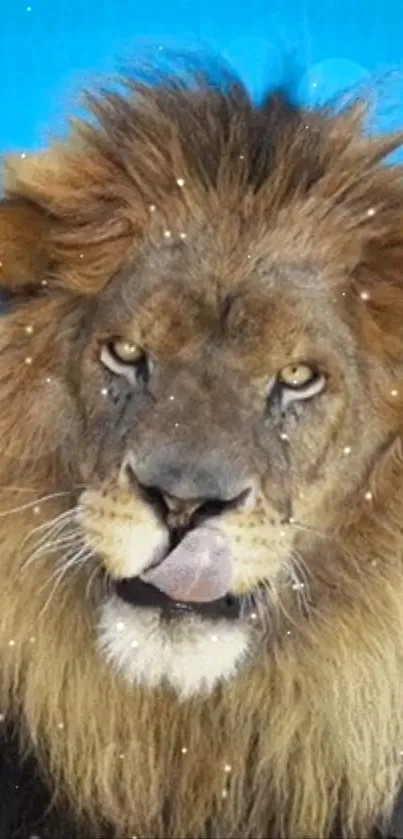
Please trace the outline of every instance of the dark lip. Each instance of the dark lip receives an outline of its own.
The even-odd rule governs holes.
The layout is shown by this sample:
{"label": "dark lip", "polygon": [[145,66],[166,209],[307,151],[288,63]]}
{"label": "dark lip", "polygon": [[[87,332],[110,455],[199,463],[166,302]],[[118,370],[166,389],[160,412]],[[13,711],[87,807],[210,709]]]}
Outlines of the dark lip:
{"label": "dark lip", "polygon": [[[158,609],[163,617],[169,618],[183,614],[193,614],[208,619],[225,619],[231,621],[237,620],[244,616],[245,598],[241,596],[236,596],[229,593],[218,600],[202,603],[195,603],[175,601],[155,587],[144,582],[138,577],[121,579],[114,583],[115,592],[124,601],[134,607],[139,608]],[[248,598],[248,604],[252,610],[254,598],[252,593]]]}

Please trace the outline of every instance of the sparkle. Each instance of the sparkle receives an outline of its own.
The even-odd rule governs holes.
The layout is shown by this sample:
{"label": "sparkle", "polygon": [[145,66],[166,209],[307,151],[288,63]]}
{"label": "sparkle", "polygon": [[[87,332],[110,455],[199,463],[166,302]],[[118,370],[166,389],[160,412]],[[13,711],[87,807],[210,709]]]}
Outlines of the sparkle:
{"label": "sparkle", "polygon": [[48,281],[45,279],[44,278],[41,282],[41,284],[44,288],[45,287],[48,285]]}
{"label": "sparkle", "polygon": [[367,491],[365,494],[365,500],[370,501],[373,499],[373,495],[371,491]]}
{"label": "sparkle", "polygon": [[225,773],[230,773],[232,770],[232,766],[226,763],[224,769]]}
{"label": "sparkle", "polygon": [[166,239],[170,239],[172,235],[171,231],[169,230],[165,230],[164,232],[164,236]]}
{"label": "sparkle", "polygon": [[35,505],[33,509],[33,513],[36,515],[38,515],[40,512],[40,507],[39,505]]}
{"label": "sparkle", "polygon": [[247,259],[251,259],[251,254],[248,253],[247,255]]}
{"label": "sparkle", "polygon": [[217,642],[218,640],[218,636],[216,635],[212,635],[211,637],[211,641],[213,642]]}
{"label": "sparkle", "polygon": [[64,729],[64,724],[65,723],[61,722],[59,723],[58,724],[58,728],[60,729]]}
{"label": "sparkle", "polygon": [[120,753],[119,756],[120,759],[123,760],[125,756],[124,753]]}
{"label": "sparkle", "polygon": [[101,393],[103,396],[107,396],[108,394],[108,388],[104,387],[101,389]]}
{"label": "sparkle", "polygon": [[183,187],[185,183],[185,180],[182,178],[178,178],[176,181],[178,187]]}
{"label": "sparkle", "polygon": [[179,425],[181,425],[177,422],[175,422],[174,425],[175,428],[179,428]]}
{"label": "sparkle", "polygon": [[250,615],[250,619],[252,620],[256,620],[257,618],[257,614],[256,612],[252,612]]}
{"label": "sparkle", "polygon": [[15,645],[15,641],[16,640],[12,639],[8,642],[10,647],[14,647]]}
{"label": "sparkle", "polygon": [[33,334],[33,326],[31,325],[29,325],[25,327],[25,332],[30,335]]}
{"label": "sparkle", "polygon": [[345,455],[349,455],[351,452],[351,448],[350,446],[346,446],[345,448],[344,446],[343,452]]}
{"label": "sparkle", "polygon": [[370,207],[367,211],[367,216],[369,217],[373,217],[375,215],[376,211],[377,210],[373,207]]}
{"label": "sparkle", "polygon": [[125,626],[124,622],[120,621],[118,623],[117,621],[116,627],[118,631],[122,631],[123,630]]}
{"label": "sparkle", "polygon": [[32,11],[32,7],[31,6],[27,6],[26,9],[26,10],[28,13]]}
{"label": "sparkle", "polygon": [[392,389],[391,391],[391,395],[395,397],[399,394],[398,393],[397,389]]}
{"label": "sparkle", "polygon": [[245,158],[245,155],[241,154],[240,156],[239,154],[239,159],[242,160],[246,159]]}
{"label": "sparkle", "polygon": [[346,292],[344,292],[346,291],[342,292],[342,296],[345,297],[346,296]]}
{"label": "sparkle", "polygon": [[[401,755],[399,756],[403,756],[403,750],[401,750],[399,754]],[[2,715],[3,717],[4,719],[4,715]]]}
{"label": "sparkle", "polygon": [[286,531],[285,530],[281,530],[280,533],[280,534],[283,538],[286,534]]}
{"label": "sparkle", "polygon": [[179,237],[182,241],[186,239],[187,238],[187,234],[185,232],[181,232],[179,235]]}
{"label": "sparkle", "polygon": [[131,646],[133,649],[138,648],[139,645],[137,640],[133,640],[131,643]]}
{"label": "sparkle", "polygon": [[294,524],[296,520],[295,519],[294,517],[290,517],[288,520],[289,525],[290,524]]}
{"label": "sparkle", "polygon": [[25,362],[27,365],[31,365],[32,363],[32,357],[27,357],[25,358]]}
{"label": "sparkle", "polygon": [[284,432],[283,432],[281,433],[280,434],[280,439],[284,440],[282,441],[287,441],[289,440],[289,436]]}
{"label": "sparkle", "polygon": [[154,204],[150,204],[149,207],[149,211],[152,213],[154,213],[156,209],[156,205]]}
{"label": "sparkle", "polygon": [[370,299],[370,295],[369,292],[364,290],[360,292],[360,299],[364,301],[368,301]]}
{"label": "sparkle", "polygon": [[315,88],[316,88],[318,84],[317,81],[313,81],[315,82],[312,82],[312,87]]}
{"label": "sparkle", "polygon": [[80,259],[83,259],[84,258],[84,254],[82,252],[79,256]]}
{"label": "sparkle", "polygon": [[291,631],[289,630],[286,632],[287,636],[290,636],[291,635]]}
{"label": "sparkle", "polygon": [[182,753],[183,754],[187,754],[188,750],[187,747],[182,747],[181,751]]}
{"label": "sparkle", "polygon": [[172,401],[176,398],[175,397],[174,395],[170,395],[169,398],[170,401]]}
{"label": "sparkle", "polygon": [[25,159],[26,157],[26,153],[23,153],[20,155],[21,159]]}

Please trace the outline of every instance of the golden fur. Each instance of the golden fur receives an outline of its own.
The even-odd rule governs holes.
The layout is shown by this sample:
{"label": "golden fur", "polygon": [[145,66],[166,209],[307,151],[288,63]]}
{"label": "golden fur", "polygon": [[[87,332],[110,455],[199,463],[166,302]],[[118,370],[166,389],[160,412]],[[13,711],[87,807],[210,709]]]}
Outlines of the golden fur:
{"label": "golden fur", "polygon": [[[0,209],[0,277],[15,303],[0,325],[0,505],[1,575],[0,598],[1,703],[20,718],[27,744],[36,750],[62,797],[66,795],[102,834],[102,825],[112,824],[117,836],[212,837],[328,837],[337,820],[348,837],[368,837],[376,819],[387,818],[401,780],[403,737],[403,453],[401,440],[403,387],[403,185],[401,169],[384,166],[382,159],[402,142],[400,137],[365,140],[358,107],[342,114],[302,113],[275,95],[257,112],[239,87],[223,93],[205,78],[188,86],[167,80],[159,87],[131,83],[127,94],[103,94],[91,102],[97,125],[77,125],[69,142],[33,160],[11,160],[5,170],[5,196]],[[104,663],[97,650],[92,615],[103,587],[93,560],[70,568],[58,586],[55,571],[63,570],[64,531],[45,527],[60,514],[75,507],[81,486],[94,474],[99,439],[90,430],[98,418],[94,358],[84,354],[88,323],[113,285],[140,258],[165,259],[159,245],[167,229],[176,243],[184,231],[192,243],[187,265],[189,276],[203,275],[203,306],[194,294],[182,318],[181,299],[161,289],[144,313],[141,329],[170,359],[193,357],[204,321],[214,308],[213,277],[230,289],[250,278],[263,259],[270,260],[270,272],[307,272],[297,287],[298,316],[280,292],[273,299],[269,322],[261,322],[261,297],[251,303],[249,327],[240,322],[244,366],[260,385],[266,372],[286,363],[313,307],[320,319],[320,303],[314,301],[316,283],[335,303],[326,330],[350,335],[351,369],[337,357],[328,357],[335,392],[330,429],[314,471],[299,462],[300,486],[298,549],[310,588],[307,601],[290,592],[266,602],[264,645],[233,681],[217,687],[212,694],[180,701],[172,690],[130,686]],[[339,396],[349,375],[357,428],[343,421],[352,407]],[[266,494],[274,508],[280,491],[271,472]],[[53,550],[34,553],[40,536],[53,541]],[[250,550],[247,520],[240,531],[240,544]],[[313,459],[316,442],[308,432],[304,451]],[[115,462],[98,480],[114,481]],[[271,572],[274,587],[279,570],[272,557]],[[260,330],[257,347],[250,329]]]}

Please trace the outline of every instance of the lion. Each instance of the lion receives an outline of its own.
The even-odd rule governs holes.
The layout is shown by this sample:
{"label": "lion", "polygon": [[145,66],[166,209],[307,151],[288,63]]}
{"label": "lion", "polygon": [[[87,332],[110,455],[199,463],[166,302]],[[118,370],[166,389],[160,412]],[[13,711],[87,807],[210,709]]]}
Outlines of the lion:
{"label": "lion", "polygon": [[403,143],[403,135],[368,136],[365,105],[358,101],[342,109],[299,107],[284,90],[272,92],[257,106],[234,75],[195,65],[127,78],[88,96],[89,117],[73,123],[68,136],[37,155],[6,159],[0,217],[0,280],[8,301],[0,326],[0,534],[1,836],[167,839],[317,839],[398,836],[403,753],[403,170],[386,159]]}

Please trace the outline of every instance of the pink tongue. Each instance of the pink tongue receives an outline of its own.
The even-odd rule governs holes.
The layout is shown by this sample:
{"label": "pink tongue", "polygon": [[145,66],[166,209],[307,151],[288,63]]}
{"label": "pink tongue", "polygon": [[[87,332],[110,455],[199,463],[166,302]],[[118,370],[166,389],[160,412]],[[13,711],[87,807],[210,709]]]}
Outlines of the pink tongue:
{"label": "pink tongue", "polygon": [[160,564],[141,575],[143,581],[151,584],[169,596],[173,600],[185,602],[207,602],[218,599],[226,594],[230,587],[232,577],[229,546],[223,533],[216,528],[204,526],[196,529],[188,533],[174,550]]}

